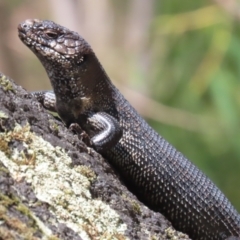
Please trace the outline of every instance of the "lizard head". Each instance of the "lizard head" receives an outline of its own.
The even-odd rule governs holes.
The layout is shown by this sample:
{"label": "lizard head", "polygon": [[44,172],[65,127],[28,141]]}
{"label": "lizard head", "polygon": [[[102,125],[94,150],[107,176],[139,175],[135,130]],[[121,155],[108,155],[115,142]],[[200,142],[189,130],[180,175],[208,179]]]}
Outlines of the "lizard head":
{"label": "lizard head", "polygon": [[[79,34],[70,30],[51,21],[45,20],[29,19],[18,25],[19,36],[23,43],[31,49],[39,59],[45,68],[50,79],[58,102],[62,104],[66,102],[70,103],[75,101],[84,108],[89,108],[92,106],[97,104],[91,104],[92,101],[98,102],[97,96],[100,96],[99,92],[102,88],[102,85],[108,78],[90,46]],[[78,109],[84,110],[78,106]],[[107,86],[104,90],[107,91]]]}

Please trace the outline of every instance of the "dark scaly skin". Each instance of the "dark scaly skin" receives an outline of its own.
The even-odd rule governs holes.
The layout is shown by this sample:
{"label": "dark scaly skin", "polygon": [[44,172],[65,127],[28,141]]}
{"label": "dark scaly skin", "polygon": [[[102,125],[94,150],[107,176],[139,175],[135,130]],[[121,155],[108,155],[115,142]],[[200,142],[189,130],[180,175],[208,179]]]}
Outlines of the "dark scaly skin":
{"label": "dark scaly skin", "polygon": [[88,121],[89,115],[100,112],[107,113],[117,120],[123,132],[122,138],[113,148],[105,151],[103,155],[114,165],[128,185],[141,200],[151,208],[164,214],[172,223],[175,228],[189,235],[192,239],[203,240],[220,240],[232,236],[240,237],[240,216],[228,200],[214,184],[196,167],[186,158],[158,134],[140,117],[136,111],[120,93],[111,82],[105,72],[88,43],[78,34],[50,21],[35,20],[27,20],[19,26],[19,37],[36,55],[44,66],[51,81],[56,97],[56,107],[59,114],[68,126],[72,123],[78,123],[91,137],[95,135],[90,129],[91,125]]}

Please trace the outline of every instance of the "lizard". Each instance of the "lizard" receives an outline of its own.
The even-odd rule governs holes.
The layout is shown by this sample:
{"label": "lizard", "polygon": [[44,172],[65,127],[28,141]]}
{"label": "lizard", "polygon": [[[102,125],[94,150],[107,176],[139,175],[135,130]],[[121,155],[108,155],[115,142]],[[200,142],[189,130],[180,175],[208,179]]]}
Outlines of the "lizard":
{"label": "lizard", "polygon": [[147,122],[143,119],[124,97],[111,81],[89,44],[77,33],[48,20],[29,19],[19,24],[18,29],[19,36],[23,43],[32,50],[45,68],[53,88],[53,92],[36,92],[32,94],[49,109],[54,109],[65,123],[67,127],[77,126],[87,133],[95,150],[102,154],[118,172],[126,184],[141,201],[150,208],[163,214],[172,224],[176,229],[185,233],[195,240],[207,240],[240,239],[240,215],[214,183],[189,160],[149,126]]}

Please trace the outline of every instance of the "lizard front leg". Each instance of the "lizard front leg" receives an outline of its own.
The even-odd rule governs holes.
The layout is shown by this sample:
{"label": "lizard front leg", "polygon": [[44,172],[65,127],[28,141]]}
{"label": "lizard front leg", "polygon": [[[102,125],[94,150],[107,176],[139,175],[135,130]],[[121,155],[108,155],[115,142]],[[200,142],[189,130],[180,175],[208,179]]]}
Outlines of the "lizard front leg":
{"label": "lizard front leg", "polygon": [[[118,122],[115,118],[108,114],[104,112],[98,112],[96,113],[91,113],[88,115],[87,122],[85,128],[88,134],[91,133],[91,139],[87,139],[86,133],[79,124],[74,122],[70,124],[69,128],[73,131],[80,135],[82,140],[86,140],[87,145],[92,145],[97,152],[103,152],[110,149],[116,145],[119,141],[122,136],[122,130]],[[52,112],[57,112],[56,103],[56,97],[53,91],[40,91],[30,93],[42,104],[44,108]]]}

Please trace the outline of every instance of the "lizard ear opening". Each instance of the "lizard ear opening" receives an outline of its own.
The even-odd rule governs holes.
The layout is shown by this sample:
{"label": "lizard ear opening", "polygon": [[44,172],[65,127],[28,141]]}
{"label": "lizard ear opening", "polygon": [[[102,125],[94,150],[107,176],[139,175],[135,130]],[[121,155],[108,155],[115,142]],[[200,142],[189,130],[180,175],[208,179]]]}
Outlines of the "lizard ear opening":
{"label": "lizard ear opening", "polygon": [[84,62],[86,61],[86,55],[82,55],[77,61],[77,64],[80,65]]}

